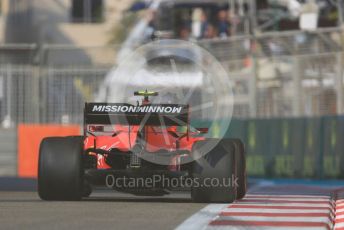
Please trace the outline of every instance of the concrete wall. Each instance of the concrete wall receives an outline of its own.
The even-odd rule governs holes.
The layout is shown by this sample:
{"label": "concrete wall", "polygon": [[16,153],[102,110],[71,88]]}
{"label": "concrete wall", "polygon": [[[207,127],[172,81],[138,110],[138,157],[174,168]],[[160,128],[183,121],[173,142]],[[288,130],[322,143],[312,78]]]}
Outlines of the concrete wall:
{"label": "concrete wall", "polygon": [[105,45],[109,40],[109,34],[113,26],[120,21],[123,11],[129,7],[133,0],[104,0],[104,11],[105,21],[102,23],[71,23],[70,17],[71,1],[67,0],[0,0],[3,4],[2,16],[0,16],[0,41],[1,39],[1,18],[4,18],[3,23],[6,28],[2,30],[5,32],[5,41],[9,43],[37,43],[62,44],[85,45]]}
{"label": "concrete wall", "polygon": [[17,174],[17,133],[16,129],[0,129],[0,176],[16,176]]}

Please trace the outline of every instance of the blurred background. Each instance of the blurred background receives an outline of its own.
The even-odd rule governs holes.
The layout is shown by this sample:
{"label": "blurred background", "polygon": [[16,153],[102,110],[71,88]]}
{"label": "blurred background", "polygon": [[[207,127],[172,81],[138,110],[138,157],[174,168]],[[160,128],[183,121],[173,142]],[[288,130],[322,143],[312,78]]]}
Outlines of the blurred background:
{"label": "blurred background", "polygon": [[[38,144],[42,137],[52,134],[59,135],[78,130],[83,121],[83,107],[85,101],[105,101],[107,91],[112,89],[106,83],[112,74],[111,70],[131,51],[152,40],[170,38],[188,40],[196,43],[207,50],[220,61],[230,76],[234,86],[234,117],[226,136],[242,138],[247,148],[247,168],[249,176],[261,177],[316,178],[344,178],[344,133],[343,56],[344,2],[340,0],[144,0],[0,0],[0,176],[10,176],[31,177],[36,175]],[[220,135],[215,127],[210,134],[215,137]]]}

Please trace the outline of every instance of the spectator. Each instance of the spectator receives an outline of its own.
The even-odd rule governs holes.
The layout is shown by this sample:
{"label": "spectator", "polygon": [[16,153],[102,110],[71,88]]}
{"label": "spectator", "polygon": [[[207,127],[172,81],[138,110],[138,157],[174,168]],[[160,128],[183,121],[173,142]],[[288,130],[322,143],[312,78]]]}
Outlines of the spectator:
{"label": "spectator", "polygon": [[191,29],[192,31],[192,37],[197,39],[201,37],[201,21],[202,9],[198,8],[197,8],[193,10],[192,15]]}
{"label": "spectator", "polygon": [[151,40],[155,40],[155,36],[154,31],[155,33],[156,28],[155,24],[156,12],[152,10],[148,10],[150,11],[147,11],[145,20],[146,20],[147,25],[146,29],[144,33],[144,40],[147,41]]}
{"label": "spectator", "polygon": [[204,38],[206,30],[208,25],[208,21],[206,13],[200,8],[196,8],[193,12],[192,19],[192,36],[197,39]]}
{"label": "spectator", "polygon": [[201,38],[204,38],[209,25],[208,20],[208,18],[205,12],[203,11],[202,10],[201,19]]}
{"label": "spectator", "polygon": [[190,30],[186,27],[182,27],[179,32],[179,38],[183,40],[189,40],[190,38]]}
{"label": "spectator", "polygon": [[220,10],[218,13],[218,36],[221,38],[225,38],[229,36],[229,28],[230,26],[228,20],[228,15],[226,10]]}
{"label": "spectator", "polygon": [[211,39],[217,37],[217,33],[216,29],[213,25],[209,24],[206,29],[206,30],[204,34],[204,38],[209,39]]}

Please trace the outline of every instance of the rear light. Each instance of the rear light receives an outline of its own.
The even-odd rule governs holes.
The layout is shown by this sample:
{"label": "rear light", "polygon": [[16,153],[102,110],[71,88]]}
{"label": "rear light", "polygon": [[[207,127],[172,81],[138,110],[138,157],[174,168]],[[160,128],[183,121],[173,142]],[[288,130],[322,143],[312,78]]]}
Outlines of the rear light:
{"label": "rear light", "polygon": [[98,126],[93,125],[89,126],[89,131],[92,132],[103,132],[104,130],[104,126]]}

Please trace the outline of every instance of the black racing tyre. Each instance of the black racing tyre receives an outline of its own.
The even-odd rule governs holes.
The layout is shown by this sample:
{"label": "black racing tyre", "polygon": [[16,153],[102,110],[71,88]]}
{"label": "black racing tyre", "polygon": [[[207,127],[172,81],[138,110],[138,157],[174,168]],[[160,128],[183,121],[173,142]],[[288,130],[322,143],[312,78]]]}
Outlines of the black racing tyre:
{"label": "black racing tyre", "polygon": [[90,184],[85,182],[84,183],[82,191],[82,197],[86,198],[90,196],[92,193],[92,188]]}
{"label": "black racing tyre", "polygon": [[40,198],[44,200],[81,200],[84,181],[83,183],[83,175],[84,173],[82,165],[83,137],[79,136],[71,136],[69,137],[52,137],[44,138],[41,143],[39,153],[38,182],[38,193]]}
{"label": "black racing tyre", "polygon": [[245,149],[243,142],[239,139],[232,139],[236,147],[235,155],[236,175],[238,179],[237,182],[237,199],[241,199],[246,195],[247,187],[246,168]]}
{"label": "black racing tyre", "polygon": [[[232,178],[235,177],[235,145],[233,141],[229,139],[224,139],[220,140],[214,139],[207,139],[205,140],[196,142],[193,147],[192,154],[196,160],[193,162],[192,171],[192,175],[194,180],[194,184],[191,188],[191,197],[194,202],[205,203],[224,203],[222,202],[231,203],[236,199],[236,186],[233,186],[232,182]],[[214,186],[216,183],[220,183],[220,185]],[[199,154],[203,155],[199,159]]]}

